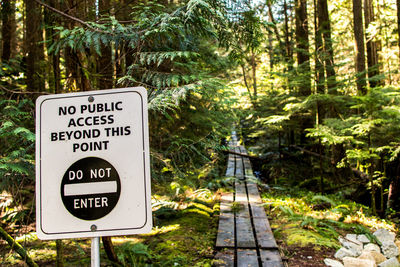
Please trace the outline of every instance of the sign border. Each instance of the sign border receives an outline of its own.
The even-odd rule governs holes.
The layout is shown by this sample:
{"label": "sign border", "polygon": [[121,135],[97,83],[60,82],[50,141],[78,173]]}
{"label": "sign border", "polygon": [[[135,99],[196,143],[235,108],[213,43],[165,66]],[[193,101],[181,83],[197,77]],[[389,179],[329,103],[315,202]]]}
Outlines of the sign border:
{"label": "sign border", "polygon": [[[39,192],[40,196],[37,200],[36,210],[40,207],[39,211],[40,215],[39,221],[40,231],[46,236],[45,239],[58,239],[49,236],[52,235],[60,235],[60,238],[71,238],[88,237],[112,235],[112,232],[119,231],[126,231],[139,230],[148,226],[149,212],[149,202],[147,188],[148,186],[147,181],[151,177],[147,177],[146,160],[147,162],[146,153],[147,151],[149,154],[149,148],[146,144],[146,138],[148,135],[148,128],[145,120],[148,119],[146,110],[144,110],[144,97],[141,91],[146,89],[143,87],[130,87],[126,88],[121,88],[71,93],[50,95],[39,97],[36,102],[40,102],[40,106],[36,105],[39,112],[39,119],[36,136],[38,137],[39,132],[39,138],[36,145],[40,149],[36,153],[36,166],[37,164],[36,172],[38,177],[39,174],[39,184],[36,176],[36,187],[39,185]],[[42,194],[42,166],[41,162],[42,144],[42,137],[41,133],[42,123],[42,106],[45,101],[67,98],[82,97],[88,97],[98,95],[108,95],[123,94],[126,93],[135,93],[139,95],[141,100],[142,141],[143,159],[143,167],[145,206],[145,218],[144,223],[141,227],[136,227],[105,229],[100,229],[97,231],[91,231],[90,229],[82,231],[50,232],[43,231],[43,220],[42,203],[44,200]],[[65,237],[61,236],[69,234],[77,234],[78,236]],[[115,235],[127,234],[123,232],[121,233],[115,233]],[[41,98],[47,98],[42,101]],[[96,219],[91,222],[95,223]],[[89,235],[82,235],[86,233]]]}

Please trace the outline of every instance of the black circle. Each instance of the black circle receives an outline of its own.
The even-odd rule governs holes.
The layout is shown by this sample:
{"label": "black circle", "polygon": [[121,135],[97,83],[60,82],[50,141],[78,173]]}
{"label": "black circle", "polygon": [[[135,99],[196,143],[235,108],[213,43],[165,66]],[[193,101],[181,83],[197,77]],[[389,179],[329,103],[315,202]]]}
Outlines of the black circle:
{"label": "black circle", "polygon": [[[63,177],[61,184],[61,195],[63,203],[67,210],[74,216],[80,219],[87,220],[94,220],[102,218],[111,212],[116,205],[119,199],[121,188],[120,180],[117,170],[107,161],[97,157],[88,157],[79,160],[74,163],[68,168]],[[99,187],[104,189],[104,185],[106,185],[105,191],[101,192],[96,191]],[[86,188],[90,188],[87,193],[85,192]],[[82,184],[82,187],[77,186],[77,184]],[[109,182],[107,183],[99,184],[103,182]]]}

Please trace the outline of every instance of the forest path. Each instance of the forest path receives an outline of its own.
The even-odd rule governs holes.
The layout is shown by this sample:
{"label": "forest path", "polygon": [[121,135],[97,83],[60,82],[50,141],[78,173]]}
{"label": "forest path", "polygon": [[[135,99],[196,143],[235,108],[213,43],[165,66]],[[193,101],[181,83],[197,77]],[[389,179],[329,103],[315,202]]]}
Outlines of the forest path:
{"label": "forest path", "polygon": [[216,246],[219,251],[216,256],[220,263],[216,266],[238,267],[251,266],[276,267],[284,267],[281,257],[262,203],[249,158],[238,155],[240,154],[247,155],[246,149],[238,144],[238,140],[235,132],[232,132],[232,137],[229,146],[230,150],[236,152],[235,154],[229,154],[226,176],[236,178],[232,188],[221,196],[220,215]]}

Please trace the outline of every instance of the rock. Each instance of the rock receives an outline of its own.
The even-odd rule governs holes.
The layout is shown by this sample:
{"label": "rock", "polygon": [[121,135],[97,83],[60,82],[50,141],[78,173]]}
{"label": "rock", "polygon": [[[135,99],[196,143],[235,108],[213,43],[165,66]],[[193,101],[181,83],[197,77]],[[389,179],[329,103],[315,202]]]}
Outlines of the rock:
{"label": "rock", "polygon": [[378,265],[378,267],[400,267],[400,264],[397,258],[393,257],[394,258],[390,258],[390,259],[383,262]]}
{"label": "rock", "polygon": [[376,263],[379,264],[387,260],[385,256],[382,253],[374,251],[370,251],[370,252],[374,258]]}
{"label": "rock", "polygon": [[339,241],[342,245],[345,248],[353,252],[351,253],[353,254],[356,256],[362,255],[361,254],[363,249],[363,247],[362,243],[356,240],[355,240],[356,242],[351,241],[343,238],[339,237]]}
{"label": "rock", "polygon": [[378,264],[387,260],[385,256],[379,252],[375,251],[370,251],[364,250],[360,256],[357,258],[364,259],[368,259],[372,260],[377,264]]}
{"label": "rock", "polygon": [[396,245],[399,249],[400,252],[400,240],[396,240],[395,243]]}
{"label": "rock", "polygon": [[375,251],[380,253],[381,251],[380,247],[378,245],[371,243],[367,244],[364,247],[364,251]]}
{"label": "rock", "polygon": [[385,229],[383,229],[381,228],[374,232],[373,234],[381,243],[389,241],[394,242],[395,238],[395,234]]}
{"label": "rock", "polygon": [[361,255],[357,258],[360,259],[365,259],[370,260],[375,262],[375,259],[371,253],[371,251],[363,251]]}
{"label": "rock", "polygon": [[362,243],[369,243],[370,241],[366,235],[362,234],[358,235],[357,236],[357,240]]}
{"label": "rock", "polygon": [[332,267],[344,267],[344,265],[340,262],[336,260],[330,259],[325,259],[324,261],[325,265]]}
{"label": "rock", "polygon": [[350,257],[343,257],[344,267],[376,267],[376,263],[374,261],[366,259],[361,259]]}
{"label": "rock", "polygon": [[353,234],[347,234],[345,238],[340,237],[338,238],[339,242],[343,245],[346,243],[350,243],[349,242],[354,244],[355,245],[362,246],[363,244],[363,243],[357,240],[357,235]]}
{"label": "rock", "polygon": [[345,257],[356,257],[357,255],[352,251],[343,247],[341,248],[335,253],[334,257],[338,259],[343,259]]}
{"label": "rock", "polygon": [[382,247],[381,245],[382,252],[385,257],[389,259],[395,257],[397,257],[399,254],[399,249],[395,243],[393,242],[395,241],[386,241],[382,242]]}
{"label": "rock", "polygon": [[346,239],[352,242],[359,244],[361,242],[357,240],[357,234],[348,234],[345,236],[345,240]]}

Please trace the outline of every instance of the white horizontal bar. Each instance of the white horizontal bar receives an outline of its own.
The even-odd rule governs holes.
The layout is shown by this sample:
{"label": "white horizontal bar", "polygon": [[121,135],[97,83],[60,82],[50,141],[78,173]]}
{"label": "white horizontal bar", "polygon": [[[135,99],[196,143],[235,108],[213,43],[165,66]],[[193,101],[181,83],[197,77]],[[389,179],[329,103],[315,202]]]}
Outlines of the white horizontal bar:
{"label": "white horizontal bar", "polygon": [[113,193],[117,192],[117,185],[116,181],[107,181],[103,182],[97,182],[85,183],[65,184],[64,187],[64,196],[83,195],[95,194],[108,193]]}

